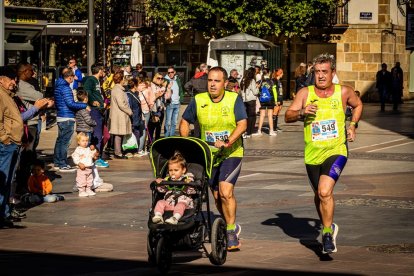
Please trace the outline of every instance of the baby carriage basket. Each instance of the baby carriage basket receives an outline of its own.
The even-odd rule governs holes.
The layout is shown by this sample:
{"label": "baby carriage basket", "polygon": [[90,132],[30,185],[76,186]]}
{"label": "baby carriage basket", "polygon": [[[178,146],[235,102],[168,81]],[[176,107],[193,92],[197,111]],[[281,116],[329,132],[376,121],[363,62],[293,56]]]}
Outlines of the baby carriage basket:
{"label": "baby carriage basket", "polygon": [[[150,161],[156,178],[165,178],[168,172],[168,159],[174,155],[175,151],[179,151],[185,159],[187,163],[187,172],[191,172],[194,176],[194,182],[187,183],[180,181],[163,181],[161,185],[177,186],[190,185],[195,189],[196,193],[192,196],[194,204],[194,208],[186,209],[184,215],[179,221],[177,225],[167,224],[156,224],[151,221],[154,214],[154,208],[158,200],[163,198],[163,194],[158,191],[156,187],[158,185],[154,180],[150,185],[152,192],[152,204],[149,213],[148,227],[149,231],[147,241],[148,260],[152,265],[156,265],[161,273],[167,273],[171,265],[173,251],[188,250],[203,250],[209,258],[211,263],[215,265],[221,265],[225,263],[227,254],[227,238],[225,221],[220,217],[213,219],[210,212],[208,179],[211,175],[213,161],[213,157],[209,147],[205,142],[197,138],[191,137],[167,137],[155,141],[152,145],[150,151]],[[165,211],[164,215],[164,219],[172,216],[172,211]],[[210,253],[204,244],[211,243],[211,251]]]}

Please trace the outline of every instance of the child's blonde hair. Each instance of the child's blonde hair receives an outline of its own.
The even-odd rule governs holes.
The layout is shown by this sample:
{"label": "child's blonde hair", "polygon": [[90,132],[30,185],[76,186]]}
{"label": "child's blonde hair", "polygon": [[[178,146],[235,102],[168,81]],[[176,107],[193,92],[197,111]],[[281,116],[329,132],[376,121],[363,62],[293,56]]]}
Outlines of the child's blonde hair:
{"label": "child's blonde hair", "polygon": [[186,161],[182,155],[179,151],[175,151],[173,156],[168,160],[168,165],[175,163],[180,165],[183,168],[187,169],[187,165]]}
{"label": "child's blonde hair", "polygon": [[82,132],[79,132],[76,137],[77,137],[77,140],[78,144],[80,140],[83,136],[84,137],[88,138],[89,141],[89,137],[86,133]]}

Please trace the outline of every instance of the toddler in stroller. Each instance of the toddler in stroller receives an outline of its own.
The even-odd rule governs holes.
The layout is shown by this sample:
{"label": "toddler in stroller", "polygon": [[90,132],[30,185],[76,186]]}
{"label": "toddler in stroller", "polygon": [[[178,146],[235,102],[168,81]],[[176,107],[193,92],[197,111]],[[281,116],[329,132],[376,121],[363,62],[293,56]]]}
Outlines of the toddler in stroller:
{"label": "toddler in stroller", "polygon": [[158,200],[154,209],[154,215],[152,219],[153,223],[161,224],[164,223],[163,217],[164,211],[173,211],[173,216],[165,220],[165,223],[172,224],[177,224],[181,217],[184,215],[185,209],[194,208],[193,200],[190,195],[196,193],[195,189],[191,186],[183,185],[178,186],[162,185],[162,180],[171,181],[182,181],[188,183],[194,181],[194,174],[187,172],[187,166],[186,161],[179,151],[176,151],[172,157],[168,161],[168,174],[166,178],[157,178],[156,180],[158,192],[165,193],[164,199]]}

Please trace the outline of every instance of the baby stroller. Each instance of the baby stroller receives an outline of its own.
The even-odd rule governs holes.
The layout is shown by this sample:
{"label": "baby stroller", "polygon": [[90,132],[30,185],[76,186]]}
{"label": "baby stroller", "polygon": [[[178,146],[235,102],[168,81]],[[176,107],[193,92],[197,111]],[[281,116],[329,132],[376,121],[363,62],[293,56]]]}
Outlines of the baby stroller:
{"label": "baby stroller", "polygon": [[[184,216],[179,221],[177,225],[165,224],[156,224],[152,222],[153,212],[156,203],[159,199],[163,199],[164,194],[160,193],[156,188],[157,183],[154,180],[150,185],[152,192],[152,204],[149,214],[148,226],[149,230],[147,242],[148,260],[151,264],[156,265],[161,273],[167,273],[171,265],[173,251],[188,250],[197,250],[202,249],[209,258],[212,264],[221,265],[225,263],[227,254],[227,244],[226,223],[222,218],[218,217],[212,219],[210,213],[208,178],[210,177],[213,163],[213,157],[209,147],[205,142],[197,138],[191,137],[167,137],[155,141],[152,145],[150,151],[150,159],[154,173],[156,178],[164,178],[168,172],[168,159],[173,156],[177,149],[187,161],[187,171],[194,175],[194,182],[187,183],[178,181],[163,181],[162,184],[173,186],[176,185],[190,185],[197,191],[193,196],[194,208],[185,210]],[[172,211],[165,211],[164,215],[164,219],[172,216]],[[211,252],[208,252],[205,243],[211,243]]]}

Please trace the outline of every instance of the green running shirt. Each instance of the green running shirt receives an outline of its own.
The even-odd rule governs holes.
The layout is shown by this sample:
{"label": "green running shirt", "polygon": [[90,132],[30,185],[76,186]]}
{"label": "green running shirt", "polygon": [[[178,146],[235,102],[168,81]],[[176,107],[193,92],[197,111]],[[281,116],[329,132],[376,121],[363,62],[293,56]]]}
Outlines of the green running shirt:
{"label": "green running shirt", "polygon": [[345,114],[342,103],[341,86],[336,84],[335,86],[333,95],[327,98],[321,98],[316,95],[314,86],[308,86],[308,95],[306,103],[308,105],[312,103],[317,105],[318,109],[315,116],[306,116],[304,124],[305,158],[305,164],[314,165],[322,164],[326,159],[333,155],[342,155],[346,157],[348,156],[348,152],[346,140],[346,135]]}

